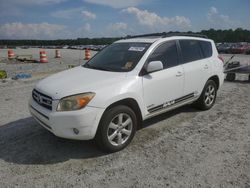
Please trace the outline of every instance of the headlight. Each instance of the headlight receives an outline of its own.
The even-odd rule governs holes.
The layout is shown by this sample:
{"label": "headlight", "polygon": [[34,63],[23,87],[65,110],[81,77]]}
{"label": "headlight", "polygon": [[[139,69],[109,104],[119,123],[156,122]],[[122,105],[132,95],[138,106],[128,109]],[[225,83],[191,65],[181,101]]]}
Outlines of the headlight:
{"label": "headlight", "polygon": [[78,110],[84,108],[91,100],[95,95],[95,93],[92,93],[91,92],[87,93],[79,94],[63,98],[59,101],[59,103],[57,107],[57,111],[67,111]]}

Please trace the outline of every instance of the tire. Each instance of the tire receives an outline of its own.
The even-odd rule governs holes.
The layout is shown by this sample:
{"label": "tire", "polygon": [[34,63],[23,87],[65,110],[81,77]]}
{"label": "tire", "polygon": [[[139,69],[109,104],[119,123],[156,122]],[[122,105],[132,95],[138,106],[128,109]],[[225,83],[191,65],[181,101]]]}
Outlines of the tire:
{"label": "tire", "polygon": [[248,77],[248,82],[250,82],[250,73]]}
{"label": "tire", "polygon": [[95,138],[96,142],[100,149],[106,152],[115,152],[119,151],[123,149],[130,143],[134,136],[137,128],[137,118],[134,112],[131,108],[128,107],[123,105],[119,105],[107,110],[103,115],[99,124],[98,130]]}
{"label": "tire", "polygon": [[227,73],[226,78],[226,80],[231,82],[235,80],[236,76],[236,74],[234,73]]}
{"label": "tire", "polygon": [[198,109],[203,110],[208,110],[213,107],[214,104],[216,100],[217,94],[217,88],[218,90],[216,83],[212,80],[208,80],[199,98],[195,103],[195,105]]}

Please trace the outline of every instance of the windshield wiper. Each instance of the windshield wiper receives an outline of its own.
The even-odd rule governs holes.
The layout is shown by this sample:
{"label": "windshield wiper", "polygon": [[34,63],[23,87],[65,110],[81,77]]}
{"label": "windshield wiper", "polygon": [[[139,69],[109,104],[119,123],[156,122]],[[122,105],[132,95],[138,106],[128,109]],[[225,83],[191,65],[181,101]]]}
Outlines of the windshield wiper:
{"label": "windshield wiper", "polygon": [[87,64],[83,64],[82,66],[88,68],[92,68],[92,66],[90,64],[86,63]]}
{"label": "windshield wiper", "polygon": [[97,67],[89,64],[85,64],[84,67],[93,69],[98,70],[111,71],[112,71],[114,70],[106,67]]}

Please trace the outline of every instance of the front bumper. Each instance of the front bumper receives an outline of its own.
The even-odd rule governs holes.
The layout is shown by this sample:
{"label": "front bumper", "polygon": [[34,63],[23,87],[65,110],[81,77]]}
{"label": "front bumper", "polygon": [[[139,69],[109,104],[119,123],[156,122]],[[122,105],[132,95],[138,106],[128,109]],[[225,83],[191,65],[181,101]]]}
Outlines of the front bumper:
{"label": "front bumper", "polygon": [[[40,124],[55,135],[59,137],[70,139],[81,140],[89,140],[94,138],[98,127],[99,122],[103,113],[105,109],[86,106],[86,107],[80,110],[63,112],[52,111],[47,109],[43,107],[38,104],[31,98],[29,102],[29,109],[31,114],[36,120]],[[76,128],[79,132],[77,135],[74,131]]]}

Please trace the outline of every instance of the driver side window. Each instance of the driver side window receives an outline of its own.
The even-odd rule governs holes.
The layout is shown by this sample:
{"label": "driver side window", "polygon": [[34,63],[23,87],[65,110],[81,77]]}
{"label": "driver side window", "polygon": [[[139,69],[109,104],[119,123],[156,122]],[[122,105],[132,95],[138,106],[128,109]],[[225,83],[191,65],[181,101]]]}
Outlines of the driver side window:
{"label": "driver side window", "polygon": [[178,55],[177,50],[176,41],[169,41],[167,42],[166,42],[157,47],[154,51],[149,57],[147,61],[147,62],[156,61],[161,61],[163,64],[163,68],[165,69],[179,65],[178,59]]}

